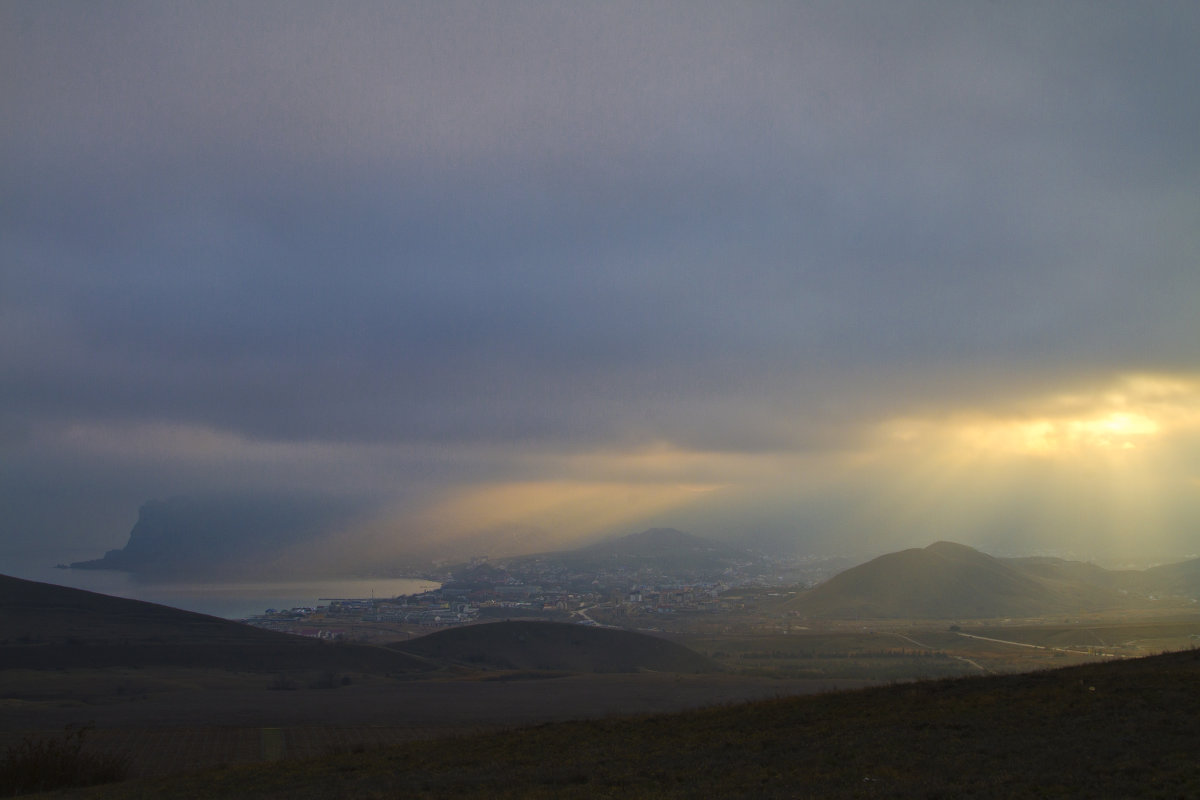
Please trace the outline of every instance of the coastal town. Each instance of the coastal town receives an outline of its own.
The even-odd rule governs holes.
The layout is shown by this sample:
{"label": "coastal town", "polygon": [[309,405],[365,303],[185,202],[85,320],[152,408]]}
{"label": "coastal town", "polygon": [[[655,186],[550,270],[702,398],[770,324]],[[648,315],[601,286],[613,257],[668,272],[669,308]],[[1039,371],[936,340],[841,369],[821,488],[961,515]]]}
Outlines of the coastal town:
{"label": "coastal town", "polygon": [[708,562],[690,567],[640,563],[619,559],[603,566],[567,563],[559,557],[545,556],[495,562],[479,557],[438,576],[441,586],[419,594],[387,598],[320,598],[315,606],[270,610],[245,620],[254,626],[330,640],[385,640],[420,635],[435,629],[503,619],[527,618],[647,629],[711,627],[730,614],[745,614],[784,599],[832,574],[843,565],[836,559],[781,560],[764,557],[714,565]]}

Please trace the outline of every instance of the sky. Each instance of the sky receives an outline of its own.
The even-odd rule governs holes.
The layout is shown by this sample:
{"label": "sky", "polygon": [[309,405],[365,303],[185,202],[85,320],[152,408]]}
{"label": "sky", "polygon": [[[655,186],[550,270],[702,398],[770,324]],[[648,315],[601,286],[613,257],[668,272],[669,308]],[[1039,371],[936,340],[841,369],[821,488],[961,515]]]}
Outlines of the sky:
{"label": "sky", "polygon": [[1200,6],[1193,2],[337,2],[75,2],[0,0],[0,557],[91,558],[124,545],[144,502],[182,496],[300,498],[345,511],[323,531],[280,543],[293,565],[354,574],[420,556],[518,553],[566,547],[661,525],[785,554],[874,554],[948,538],[1001,554],[1051,552],[1092,559],[1151,559],[1200,553],[1200,54]]}

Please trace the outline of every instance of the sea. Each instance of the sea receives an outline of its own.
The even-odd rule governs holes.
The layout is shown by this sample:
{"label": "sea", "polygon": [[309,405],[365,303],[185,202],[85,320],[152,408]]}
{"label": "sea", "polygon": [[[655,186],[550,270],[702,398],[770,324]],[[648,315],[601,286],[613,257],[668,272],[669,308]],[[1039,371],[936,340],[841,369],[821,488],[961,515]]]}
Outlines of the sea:
{"label": "sea", "polygon": [[52,560],[7,559],[0,566],[0,574],[149,602],[224,618],[239,620],[264,613],[268,609],[285,609],[297,607],[313,607],[324,603],[322,599],[371,598],[382,599],[419,593],[438,588],[440,584],[433,581],[411,578],[392,578],[312,579],[265,582],[212,582],[202,581],[152,582],[120,571],[67,569],[56,568]]}

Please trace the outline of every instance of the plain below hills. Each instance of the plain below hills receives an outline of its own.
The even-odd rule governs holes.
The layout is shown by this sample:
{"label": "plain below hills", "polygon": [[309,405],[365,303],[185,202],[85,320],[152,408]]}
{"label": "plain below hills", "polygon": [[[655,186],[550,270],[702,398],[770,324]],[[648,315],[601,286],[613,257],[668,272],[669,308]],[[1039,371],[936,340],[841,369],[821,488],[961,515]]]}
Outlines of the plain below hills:
{"label": "plain below hills", "polygon": [[308,799],[375,797],[550,798],[635,797],[674,798],[745,797],[1200,797],[1200,734],[1194,721],[1200,713],[1200,650],[1017,675],[938,680],[805,697],[778,699],[674,714],[567,722],[326,757],[241,767],[78,790],[70,796],[93,798],[179,798],[224,797]]}
{"label": "plain below hills", "polygon": [[1142,571],[1112,571],[1090,564],[1053,558],[997,558],[960,544],[939,541],[925,548],[914,548],[884,555],[841,573],[788,602],[783,608],[800,616],[819,618],[864,618],[971,619],[1043,616],[1053,614],[1077,614],[1146,606],[1157,602],[1157,593],[1194,596],[1200,589],[1200,560]]}

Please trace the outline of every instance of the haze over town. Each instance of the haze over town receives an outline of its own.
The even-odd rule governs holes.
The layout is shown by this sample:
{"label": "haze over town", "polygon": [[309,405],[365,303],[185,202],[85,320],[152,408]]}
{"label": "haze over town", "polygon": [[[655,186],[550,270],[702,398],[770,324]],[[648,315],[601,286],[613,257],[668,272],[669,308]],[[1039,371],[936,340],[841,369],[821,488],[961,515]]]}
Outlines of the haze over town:
{"label": "haze over town", "polygon": [[946,538],[999,554],[1050,552],[1117,563],[1178,559],[1194,553],[1200,513],[1200,273],[1199,6],[1191,3],[872,3],[720,4],[70,3],[0,2],[0,561],[93,559],[125,544],[146,501],[174,499],[305,516],[310,523],[276,531],[248,510],[236,537],[266,536],[292,569],[352,575],[415,557],[497,555],[564,549],[660,525],[780,554],[877,554]]}

